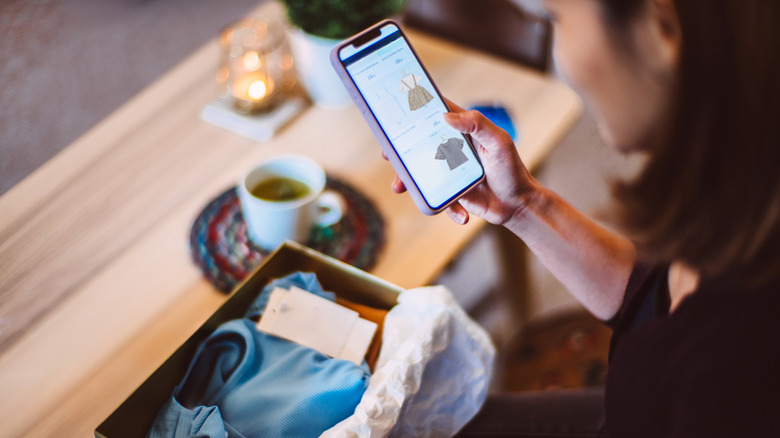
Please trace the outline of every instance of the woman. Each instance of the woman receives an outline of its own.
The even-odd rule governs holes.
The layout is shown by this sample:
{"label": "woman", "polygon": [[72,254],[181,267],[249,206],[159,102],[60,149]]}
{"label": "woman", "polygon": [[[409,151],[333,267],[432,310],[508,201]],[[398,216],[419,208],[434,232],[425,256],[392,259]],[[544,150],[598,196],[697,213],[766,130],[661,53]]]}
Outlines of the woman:
{"label": "woman", "polygon": [[[621,210],[619,225],[629,239],[603,229],[535,181],[525,169],[508,135],[477,113],[455,109],[445,117],[452,126],[474,137],[488,179],[447,212],[459,224],[473,214],[512,230],[592,313],[615,327],[604,397],[605,420],[598,434],[613,437],[733,437],[780,436],[780,427],[773,417],[780,411],[780,331],[775,316],[780,310],[780,89],[775,82],[780,76],[780,2],[773,0],[546,0],[545,7],[555,24],[555,60],[564,77],[577,89],[596,118],[606,142],[624,152],[647,154],[646,165],[636,180],[615,185],[615,196]],[[535,403],[489,400],[484,410],[465,430],[463,434],[517,436],[538,416],[513,415],[513,405],[520,411]],[[567,436],[563,419],[552,434],[527,436]],[[581,420],[582,412],[566,412],[558,418]],[[405,190],[400,181],[393,182],[396,193]],[[504,408],[503,421],[494,414]]]}

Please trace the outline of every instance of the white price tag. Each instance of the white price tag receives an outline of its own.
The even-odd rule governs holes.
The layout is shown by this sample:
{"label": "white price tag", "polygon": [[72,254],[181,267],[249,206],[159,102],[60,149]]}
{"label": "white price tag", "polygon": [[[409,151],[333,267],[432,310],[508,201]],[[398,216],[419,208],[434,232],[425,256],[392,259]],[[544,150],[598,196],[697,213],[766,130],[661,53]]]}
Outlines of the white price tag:
{"label": "white price tag", "polygon": [[358,313],[321,297],[292,286],[289,290],[278,288],[272,291],[267,306],[257,326],[258,330],[280,337],[317,350],[331,357],[348,360],[360,365],[378,326],[370,321],[360,318]]}

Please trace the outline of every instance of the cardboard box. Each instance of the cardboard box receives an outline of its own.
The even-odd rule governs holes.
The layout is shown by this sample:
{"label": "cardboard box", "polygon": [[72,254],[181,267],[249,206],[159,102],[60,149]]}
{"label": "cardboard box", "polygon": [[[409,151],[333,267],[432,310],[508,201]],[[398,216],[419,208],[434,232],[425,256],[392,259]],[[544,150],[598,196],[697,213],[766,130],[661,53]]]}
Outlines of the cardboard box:
{"label": "cardboard box", "polygon": [[265,285],[272,280],[299,271],[314,272],[325,290],[335,292],[338,296],[354,302],[382,309],[389,309],[397,303],[397,297],[403,289],[349,265],[293,242],[287,242],[281,246],[241,284],[237,286],[225,303],[167,360],[95,430],[95,437],[102,438],[145,437],[158,411],[171,395],[175,386],[181,381],[200,343],[224,322],[242,317]]}

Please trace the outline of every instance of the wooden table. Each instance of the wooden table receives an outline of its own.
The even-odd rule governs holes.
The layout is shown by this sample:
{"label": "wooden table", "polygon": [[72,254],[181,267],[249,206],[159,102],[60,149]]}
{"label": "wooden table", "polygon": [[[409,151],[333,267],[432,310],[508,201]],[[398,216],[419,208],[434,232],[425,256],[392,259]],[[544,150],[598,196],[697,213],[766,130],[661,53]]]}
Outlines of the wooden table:
{"label": "wooden table", "polygon": [[[406,288],[427,284],[484,224],[477,219],[467,226],[457,226],[444,215],[431,218],[418,212],[408,196],[393,195],[389,188],[394,172],[381,158],[378,145],[356,109],[332,110],[310,107],[269,143],[257,143],[199,120],[199,110],[214,98],[214,77],[218,56],[217,42],[211,42],[154,83],[0,198],[0,410],[5,417],[0,436],[87,436],[227,298],[204,279],[190,258],[187,237],[192,222],[206,202],[237,182],[244,171],[263,159],[282,153],[304,154],[321,163],[329,173],[354,185],[372,200],[386,220],[387,243],[372,273]],[[534,167],[559,140],[582,110],[580,101],[571,90],[557,81],[503,61],[413,32],[410,37],[444,94],[460,104],[500,102],[508,106],[522,136],[518,148],[528,167]],[[254,14],[282,15],[278,3],[262,5]]]}

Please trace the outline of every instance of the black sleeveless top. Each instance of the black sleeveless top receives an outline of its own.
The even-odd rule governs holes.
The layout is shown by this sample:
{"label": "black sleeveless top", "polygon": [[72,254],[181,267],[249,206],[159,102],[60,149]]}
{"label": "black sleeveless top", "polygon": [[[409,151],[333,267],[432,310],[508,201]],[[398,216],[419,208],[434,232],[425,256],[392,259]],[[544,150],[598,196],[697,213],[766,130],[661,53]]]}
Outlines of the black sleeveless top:
{"label": "black sleeveless top", "polygon": [[600,436],[616,438],[669,437],[780,437],[780,296],[780,284],[776,283],[756,290],[747,290],[730,281],[702,282],[698,290],[684,299],[674,313],[669,315],[668,266],[652,267],[637,265],[632,273],[621,309],[609,323],[614,329],[610,350],[610,361],[605,393],[606,420]]}

